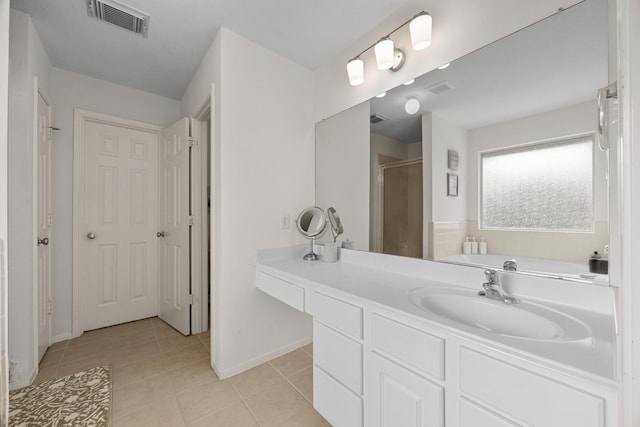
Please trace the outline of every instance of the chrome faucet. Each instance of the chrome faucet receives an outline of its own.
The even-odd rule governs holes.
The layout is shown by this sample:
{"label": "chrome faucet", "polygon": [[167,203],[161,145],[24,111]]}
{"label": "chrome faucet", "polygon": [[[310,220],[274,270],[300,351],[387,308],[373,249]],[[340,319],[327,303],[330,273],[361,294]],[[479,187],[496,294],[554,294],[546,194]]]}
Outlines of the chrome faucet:
{"label": "chrome faucet", "polygon": [[515,259],[511,259],[504,262],[503,266],[503,270],[510,271],[517,271],[517,263]]}
{"label": "chrome faucet", "polygon": [[502,288],[498,271],[493,269],[487,269],[484,271],[487,282],[483,283],[483,290],[478,291],[478,295],[491,299],[503,302],[503,303],[516,304],[520,302],[518,299],[507,294]]}

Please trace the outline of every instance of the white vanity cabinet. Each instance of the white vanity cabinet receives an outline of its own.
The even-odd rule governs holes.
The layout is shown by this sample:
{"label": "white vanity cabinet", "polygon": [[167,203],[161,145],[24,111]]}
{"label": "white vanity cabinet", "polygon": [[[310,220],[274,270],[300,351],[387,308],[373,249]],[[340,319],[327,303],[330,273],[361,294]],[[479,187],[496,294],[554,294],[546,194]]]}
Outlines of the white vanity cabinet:
{"label": "white vanity cabinet", "polygon": [[600,384],[595,381],[581,380],[558,371],[491,350],[463,343],[458,349],[459,370],[458,377],[459,427],[524,426],[563,427],[572,426],[589,427],[618,426],[616,388]]}
{"label": "white vanity cabinet", "polygon": [[363,373],[363,307],[343,300],[335,296],[317,291],[310,291],[307,300],[307,312],[313,316],[313,334],[314,338],[313,355],[313,374],[314,408],[335,427],[354,427],[363,426],[363,396],[364,392]]}
{"label": "white vanity cabinet", "polygon": [[400,426],[411,427],[444,426],[444,401],[445,397],[444,372],[445,340],[441,337],[424,332],[411,326],[374,312],[370,316],[370,345],[368,377],[371,381],[370,394],[366,397],[372,426],[379,427],[389,427]]}

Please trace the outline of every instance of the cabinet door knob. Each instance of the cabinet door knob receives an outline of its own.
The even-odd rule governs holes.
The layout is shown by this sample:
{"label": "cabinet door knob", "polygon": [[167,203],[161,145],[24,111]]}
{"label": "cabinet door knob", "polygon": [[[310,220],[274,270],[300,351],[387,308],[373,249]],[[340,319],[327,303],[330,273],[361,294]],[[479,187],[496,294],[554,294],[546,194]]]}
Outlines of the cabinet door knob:
{"label": "cabinet door knob", "polygon": [[45,237],[46,238],[38,238],[37,241],[38,246],[42,245],[46,245],[45,246],[49,244],[49,239]]}
{"label": "cabinet door knob", "polygon": [[156,236],[159,238],[163,238],[165,237],[165,233],[164,231],[160,231],[156,233]]}
{"label": "cabinet door knob", "polygon": [[91,232],[87,234],[87,238],[91,240],[95,239],[96,238],[96,234]]}

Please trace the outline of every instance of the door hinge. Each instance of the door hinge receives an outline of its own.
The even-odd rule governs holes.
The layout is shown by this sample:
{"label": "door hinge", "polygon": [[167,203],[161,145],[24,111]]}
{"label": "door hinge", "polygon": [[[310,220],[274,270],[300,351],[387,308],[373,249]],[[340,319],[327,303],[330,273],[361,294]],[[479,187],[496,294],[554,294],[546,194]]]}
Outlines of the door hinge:
{"label": "door hinge", "polygon": [[191,294],[187,295],[187,304],[191,304],[192,306],[193,302],[193,296],[194,295]]}
{"label": "door hinge", "polygon": [[47,313],[48,314],[52,314],[53,312],[53,306],[52,302],[48,302]]}
{"label": "door hinge", "polygon": [[198,141],[194,138],[188,138],[187,141],[189,147],[193,147],[198,145]]}
{"label": "door hinge", "polygon": [[195,216],[191,215],[190,214],[187,218],[187,222],[188,226],[194,226],[195,222]]}

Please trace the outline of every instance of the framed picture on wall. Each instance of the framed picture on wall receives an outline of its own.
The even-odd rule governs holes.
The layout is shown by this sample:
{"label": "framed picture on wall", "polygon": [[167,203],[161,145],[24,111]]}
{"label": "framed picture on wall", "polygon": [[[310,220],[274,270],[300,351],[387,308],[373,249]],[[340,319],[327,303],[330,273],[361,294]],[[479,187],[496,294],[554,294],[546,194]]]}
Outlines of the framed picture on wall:
{"label": "framed picture on wall", "polygon": [[452,149],[448,150],[448,168],[453,170],[457,170],[458,166],[459,160],[458,152]]}
{"label": "framed picture on wall", "polygon": [[458,196],[458,175],[454,174],[447,173],[447,195],[450,196]]}

